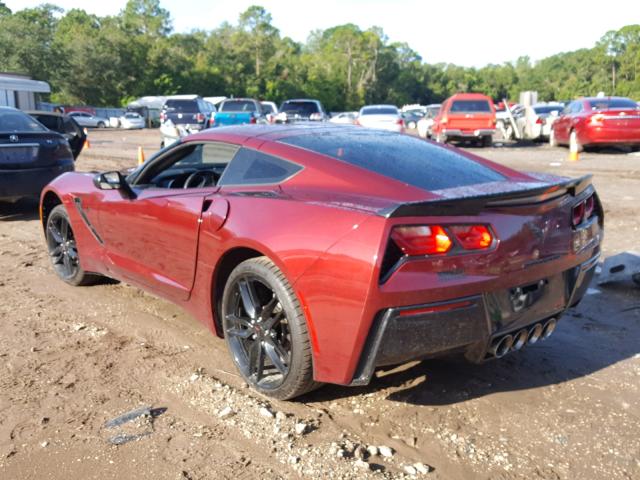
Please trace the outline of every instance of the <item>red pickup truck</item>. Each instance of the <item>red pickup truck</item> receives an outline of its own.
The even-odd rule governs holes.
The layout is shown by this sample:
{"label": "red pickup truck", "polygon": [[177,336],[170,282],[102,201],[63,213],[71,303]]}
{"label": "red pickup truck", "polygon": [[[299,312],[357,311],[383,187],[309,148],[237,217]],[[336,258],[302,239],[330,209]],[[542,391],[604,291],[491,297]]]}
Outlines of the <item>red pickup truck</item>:
{"label": "red pickup truck", "polygon": [[461,93],[454,95],[446,100],[435,119],[432,129],[432,135],[438,143],[445,143],[452,140],[473,140],[481,146],[492,146],[492,136],[495,132],[496,120],[495,108],[492,99],[482,94],[470,93]]}

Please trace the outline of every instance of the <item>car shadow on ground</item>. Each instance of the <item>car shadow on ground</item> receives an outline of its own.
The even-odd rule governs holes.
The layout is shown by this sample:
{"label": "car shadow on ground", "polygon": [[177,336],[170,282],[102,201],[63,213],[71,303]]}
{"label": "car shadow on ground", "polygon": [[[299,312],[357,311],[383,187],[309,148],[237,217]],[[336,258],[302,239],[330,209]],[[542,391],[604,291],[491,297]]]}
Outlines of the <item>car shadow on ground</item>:
{"label": "car shadow on ground", "polygon": [[39,205],[37,200],[33,199],[22,199],[16,202],[4,202],[0,201],[0,221],[27,221],[39,219]]}
{"label": "car shadow on ground", "polygon": [[449,405],[500,392],[527,390],[562,383],[592,374],[640,353],[640,300],[637,287],[601,288],[601,293],[587,296],[577,308],[569,310],[559,323],[555,333],[548,339],[498,360],[475,364],[456,359],[427,360],[402,366],[377,369],[376,376],[367,387],[352,388],[336,386],[327,386],[306,396],[306,402],[324,401],[376,392],[385,392],[387,399],[416,405],[435,406]]}

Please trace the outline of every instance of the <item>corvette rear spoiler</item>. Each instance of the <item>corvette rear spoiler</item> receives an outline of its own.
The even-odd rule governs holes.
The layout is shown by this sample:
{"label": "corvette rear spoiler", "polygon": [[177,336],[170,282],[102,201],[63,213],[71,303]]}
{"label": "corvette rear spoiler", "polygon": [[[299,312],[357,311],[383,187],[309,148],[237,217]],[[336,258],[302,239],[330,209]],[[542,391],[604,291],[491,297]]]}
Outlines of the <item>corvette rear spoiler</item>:
{"label": "corvette rear spoiler", "polygon": [[433,200],[400,204],[385,209],[379,212],[382,216],[389,218],[394,217],[427,216],[472,215],[480,213],[485,208],[529,205],[542,203],[567,194],[574,196],[579,194],[591,185],[592,175],[586,175],[575,179],[569,179],[554,183],[547,183],[541,186],[510,191],[469,196],[463,196],[456,198],[441,198]]}

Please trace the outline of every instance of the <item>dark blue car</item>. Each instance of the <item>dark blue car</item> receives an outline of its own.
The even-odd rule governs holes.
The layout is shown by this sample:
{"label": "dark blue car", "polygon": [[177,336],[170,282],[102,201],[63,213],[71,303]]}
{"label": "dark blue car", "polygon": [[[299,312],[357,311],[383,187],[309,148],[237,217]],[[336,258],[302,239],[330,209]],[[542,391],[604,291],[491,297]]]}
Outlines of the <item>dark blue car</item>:
{"label": "dark blue car", "polygon": [[9,107],[0,107],[0,201],[10,201],[25,197],[39,197],[42,188],[60,174],[74,170],[74,159],[68,141],[61,135],[49,130],[33,118],[17,109]]}

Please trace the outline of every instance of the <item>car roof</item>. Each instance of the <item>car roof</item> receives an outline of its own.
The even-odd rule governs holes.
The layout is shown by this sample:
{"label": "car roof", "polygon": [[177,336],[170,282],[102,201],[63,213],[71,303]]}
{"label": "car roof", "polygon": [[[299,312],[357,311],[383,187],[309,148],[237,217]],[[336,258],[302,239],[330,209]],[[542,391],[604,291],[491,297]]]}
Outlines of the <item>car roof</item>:
{"label": "car roof", "polygon": [[294,102],[307,102],[320,103],[320,101],[315,99],[309,99],[302,98],[298,99],[288,99],[283,102],[283,103]]}
{"label": "car roof", "polygon": [[52,116],[63,117],[63,114],[62,114],[58,112],[49,111],[35,110],[25,110],[24,113],[26,113],[30,115],[47,115]]}
{"label": "car roof", "polygon": [[456,94],[455,94],[450,97],[452,100],[467,99],[484,99],[491,100],[489,96],[479,93],[458,93]]}

